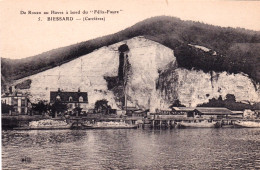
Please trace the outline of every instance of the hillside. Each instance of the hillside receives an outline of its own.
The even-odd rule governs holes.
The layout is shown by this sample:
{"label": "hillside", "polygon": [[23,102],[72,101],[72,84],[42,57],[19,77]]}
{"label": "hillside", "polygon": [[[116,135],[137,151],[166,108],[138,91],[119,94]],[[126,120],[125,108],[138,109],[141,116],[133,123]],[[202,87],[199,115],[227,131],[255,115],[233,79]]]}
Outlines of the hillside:
{"label": "hillside", "polygon": [[[125,99],[123,84],[125,79],[127,82],[127,100],[128,106],[135,106],[144,110],[149,109],[154,110],[167,108],[178,100],[182,104],[186,106],[194,106],[205,103],[214,98],[217,99],[221,96],[225,99],[228,94],[232,94],[238,102],[256,103],[260,101],[260,91],[259,84],[253,84],[251,79],[244,74],[230,74],[224,71],[220,72],[209,71],[207,74],[201,70],[189,69],[178,66],[177,59],[173,50],[161,44],[141,36],[131,38],[111,45],[102,47],[90,53],[58,66],[18,80],[13,81],[12,85],[16,88],[16,90],[28,95],[31,102],[35,103],[41,100],[50,101],[50,91],[56,91],[60,88],[63,91],[74,92],[79,89],[88,93],[88,104],[85,109],[90,109],[94,107],[96,101],[106,99],[111,107],[115,109],[123,108]],[[208,58],[216,55],[209,55],[210,51],[206,47],[189,45],[196,52],[203,54]],[[209,52],[200,52],[205,50]],[[123,68],[126,63],[127,67]]]}
{"label": "hillside", "polygon": [[[183,21],[177,18],[172,17],[160,16],[147,19],[117,33],[72,45],[48,51],[38,55],[22,59],[12,60],[4,58],[1,58],[1,78],[2,84],[8,82],[28,76],[54,67],[70,61],[81,56],[88,54],[101,47],[106,46],[128,39],[138,36],[141,36],[159,43],[173,50],[177,60],[179,68],[180,67],[188,69],[203,70],[205,72],[217,71],[215,72],[226,71],[229,73],[237,73],[241,72],[245,73],[256,82],[260,82],[260,60],[259,56],[260,52],[260,32],[242,29],[224,28],[191,21]],[[188,44],[204,46],[212,51],[206,52]],[[216,54],[212,55],[215,51]]]}

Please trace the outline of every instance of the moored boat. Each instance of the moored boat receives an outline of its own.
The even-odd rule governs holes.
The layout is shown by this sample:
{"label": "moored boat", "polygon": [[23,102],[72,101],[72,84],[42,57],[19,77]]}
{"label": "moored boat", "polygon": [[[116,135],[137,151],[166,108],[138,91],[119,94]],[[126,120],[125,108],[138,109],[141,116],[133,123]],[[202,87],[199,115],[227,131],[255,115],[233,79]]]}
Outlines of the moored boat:
{"label": "moored boat", "polygon": [[260,122],[248,121],[238,121],[234,122],[234,123],[236,127],[253,128],[260,128]]}
{"label": "moored boat", "polygon": [[66,123],[66,121],[61,121],[49,119],[43,119],[45,120],[35,121],[29,122],[29,126],[19,127],[14,128],[14,130],[56,130],[65,129],[69,129],[71,128],[71,124]]}
{"label": "moored boat", "polygon": [[178,122],[178,125],[176,125],[180,128],[213,128],[218,127],[218,123],[216,122],[200,121],[202,122]]}
{"label": "moored boat", "polygon": [[84,123],[85,129],[128,129],[137,128],[137,125],[134,125],[123,122],[98,122],[92,125],[87,124],[85,125]]}

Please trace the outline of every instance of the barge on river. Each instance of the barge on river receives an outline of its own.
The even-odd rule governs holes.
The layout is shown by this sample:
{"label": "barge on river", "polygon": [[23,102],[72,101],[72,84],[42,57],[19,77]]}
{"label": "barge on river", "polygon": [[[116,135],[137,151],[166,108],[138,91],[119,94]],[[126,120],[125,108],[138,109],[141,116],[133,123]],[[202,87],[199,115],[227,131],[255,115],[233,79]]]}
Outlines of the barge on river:
{"label": "barge on river", "polygon": [[234,121],[235,127],[248,128],[260,128],[260,122],[252,121],[236,121],[235,123]]}
{"label": "barge on river", "polygon": [[205,121],[197,122],[179,122],[177,123],[177,127],[182,128],[213,128],[220,127],[220,124],[217,122],[210,122],[206,120]]}
{"label": "barge on river", "polygon": [[70,123],[65,122],[67,121],[61,121],[49,119],[43,119],[45,120],[35,121],[29,122],[29,126],[17,127],[13,129],[16,130],[58,130],[67,129],[71,129],[72,124]]}
{"label": "barge on river", "polygon": [[123,122],[116,122],[110,121],[112,122],[98,122],[94,124],[83,123],[82,126],[83,129],[133,129],[137,128],[137,125],[130,124]]}

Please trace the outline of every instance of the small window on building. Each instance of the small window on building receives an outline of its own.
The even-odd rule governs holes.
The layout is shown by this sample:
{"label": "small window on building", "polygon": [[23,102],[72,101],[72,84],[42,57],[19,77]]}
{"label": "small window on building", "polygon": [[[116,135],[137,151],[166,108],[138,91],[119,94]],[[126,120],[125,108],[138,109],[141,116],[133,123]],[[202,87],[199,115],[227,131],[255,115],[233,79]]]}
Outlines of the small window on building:
{"label": "small window on building", "polygon": [[21,108],[21,114],[25,114],[25,108]]}
{"label": "small window on building", "polygon": [[58,95],[56,98],[56,100],[61,100],[60,96]]}
{"label": "small window on building", "polygon": [[19,99],[15,98],[12,100],[12,105],[17,106],[18,104],[18,100]]}
{"label": "small window on building", "polygon": [[83,97],[81,95],[79,98],[79,102],[83,102]]}
{"label": "small window on building", "polygon": [[26,106],[25,99],[23,99],[22,98],[21,103],[22,106]]}
{"label": "small window on building", "polygon": [[70,95],[69,100],[71,103],[73,100],[73,99]]}

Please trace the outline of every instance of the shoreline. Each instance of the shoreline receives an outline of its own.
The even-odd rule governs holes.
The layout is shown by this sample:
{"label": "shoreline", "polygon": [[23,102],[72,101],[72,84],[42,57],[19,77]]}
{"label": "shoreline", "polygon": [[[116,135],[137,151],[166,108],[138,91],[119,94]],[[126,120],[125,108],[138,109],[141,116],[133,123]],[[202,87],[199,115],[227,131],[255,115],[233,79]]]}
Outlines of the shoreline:
{"label": "shoreline", "polygon": [[[111,117],[107,116],[91,117],[86,116],[80,117],[71,117],[66,119],[65,117],[61,117],[53,118],[47,116],[35,115],[34,116],[24,115],[10,116],[2,115],[2,129],[6,130],[18,128],[22,128],[28,130],[32,130],[29,126],[29,122],[33,121],[37,121],[47,119],[55,120],[60,121],[66,121],[66,120],[73,124],[74,123],[78,125],[85,121],[97,122],[108,121],[117,122],[122,121],[126,122],[130,124],[136,125],[139,127],[143,127],[148,126],[151,128],[175,128],[179,121],[180,122],[194,122],[211,121],[221,123],[221,127],[220,125],[219,128],[225,128],[230,127],[230,128],[234,127],[234,122],[239,121],[247,121],[260,122],[260,119],[251,119],[239,118],[233,119],[229,118],[221,119],[217,119],[195,118],[168,118],[170,119],[164,118],[165,119],[158,118],[154,118],[132,117],[114,117],[116,116]],[[56,130],[57,128],[53,127],[55,128],[47,128],[49,130]],[[141,121],[141,123],[137,123],[137,121]],[[42,128],[43,130],[46,129],[46,128]],[[34,129],[37,130],[41,130],[39,129]],[[69,129],[71,128],[67,128],[65,129]],[[107,128],[102,128],[105,129]]]}

